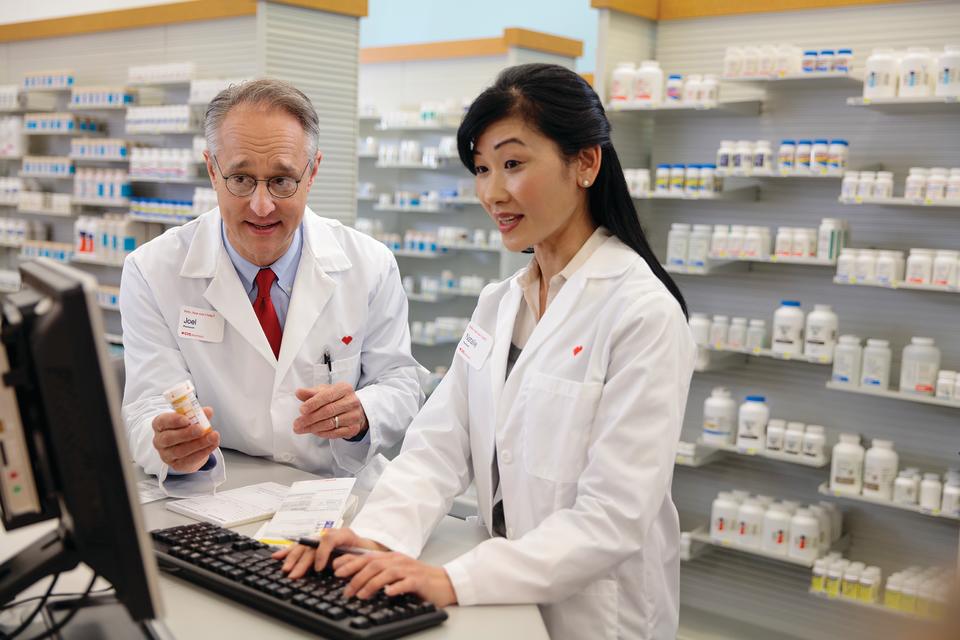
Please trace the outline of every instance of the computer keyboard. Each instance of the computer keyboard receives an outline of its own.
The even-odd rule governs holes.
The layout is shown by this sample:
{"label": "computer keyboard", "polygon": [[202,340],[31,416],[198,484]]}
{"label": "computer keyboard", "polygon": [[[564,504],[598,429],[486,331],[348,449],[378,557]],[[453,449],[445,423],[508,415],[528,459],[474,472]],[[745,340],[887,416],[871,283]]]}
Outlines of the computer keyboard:
{"label": "computer keyboard", "polygon": [[287,622],[334,640],[376,640],[400,637],[441,623],[448,617],[443,611],[413,595],[389,597],[381,590],[372,599],[343,598],[342,589],[350,580],[336,577],[329,568],[293,581],[281,571],[282,561],[271,559],[272,549],[256,540],[208,523],[199,523],[151,531],[160,569]]}

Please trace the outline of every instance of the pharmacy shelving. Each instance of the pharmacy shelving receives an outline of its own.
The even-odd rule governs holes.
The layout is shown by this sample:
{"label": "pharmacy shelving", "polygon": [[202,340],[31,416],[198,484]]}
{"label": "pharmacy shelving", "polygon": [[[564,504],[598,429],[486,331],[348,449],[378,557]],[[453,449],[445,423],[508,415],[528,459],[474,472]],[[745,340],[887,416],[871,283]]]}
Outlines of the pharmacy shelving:
{"label": "pharmacy shelving", "polygon": [[448,206],[482,206],[482,203],[479,198],[470,196],[456,196],[454,197],[448,197],[440,199],[441,204]]}
{"label": "pharmacy shelving", "polygon": [[785,180],[804,179],[827,180],[841,180],[844,172],[815,173],[811,172],[794,172],[782,173],[778,172],[741,174],[727,173],[718,171],[716,176],[728,180],[733,181],[757,179],[766,180]]}
{"label": "pharmacy shelving", "polygon": [[756,99],[746,100],[695,102],[628,103],[612,103],[605,108],[611,114],[622,113],[681,114],[716,113],[722,115],[731,115],[754,116],[759,115],[761,108],[761,101]]}
{"label": "pharmacy shelving", "polygon": [[109,260],[92,256],[78,255],[75,254],[69,262],[106,267],[121,268],[123,265],[123,261]]}
{"label": "pharmacy shelving", "polygon": [[434,259],[442,257],[447,254],[441,253],[409,250],[397,249],[393,249],[392,251],[395,256],[400,257],[413,258],[430,259]]}
{"label": "pharmacy shelving", "polygon": [[107,343],[113,345],[122,346],[123,342],[122,335],[118,334],[110,333],[105,333],[104,337]]}
{"label": "pharmacy shelving", "polygon": [[62,137],[71,136],[69,137],[85,136],[85,137],[102,135],[104,132],[102,125],[94,130],[84,129],[48,130],[43,131],[33,130],[27,130],[23,131],[23,135],[27,136],[50,137]]}
{"label": "pharmacy shelving", "polygon": [[168,178],[137,176],[130,176],[128,180],[132,183],[146,183],[169,184],[176,184],[200,186],[210,186],[210,179],[206,176],[199,176],[184,178]]}
{"label": "pharmacy shelving", "polygon": [[73,103],[67,105],[67,109],[70,111],[85,112],[91,112],[95,111],[100,112],[109,112],[126,111],[128,106],[138,106],[136,105],[121,104],[103,105],[88,105],[72,104]]}
{"label": "pharmacy shelving", "polygon": [[682,454],[678,452],[675,457],[675,465],[694,468],[698,468],[720,460],[720,452],[710,449],[704,451],[698,448],[694,456]]}
{"label": "pharmacy shelving", "polygon": [[114,304],[110,303],[100,302],[99,305],[101,309],[109,311],[119,311],[120,309],[119,304]]}
{"label": "pharmacy shelving", "polygon": [[380,132],[388,132],[392,131],[399,132],[444,132],[455,133],[459,127],[459,123],[442,123],[440,124],[421,124],[399,125],[383,125],[379,124],[374,127],[375,131]]}
{"label": "pharmacy shelving", "polygon": [[184,216],[158,215],[154,216],[142,214],[129,213],[127,217],[131,220],[141,222],[171,226],[179,226],[195,219],[194,217]]}
{"label": "pharmacy shelving", "polygon": [[832,390],[859,394],[930,405],[960,409],[960,401],[939,399],[931,396],[901,392],[894,390],[876,390],[865,387],[843,385],[831,381],[826,384],[827,388]]}
{"label": "pharmacy shelving", "polygon": [[421,163],[387,163],[377,162],[374,166],[379,169],[397,169],[414,170],[437,171],[442,170],[448,167],[447,163],[442,161],[435,165],[429,165]]}
{"label": "pharmacy shelving", "polygon": [[697,445],[704,448],[749,457],[759,457],[786,463],[815,468],[822,468],[830,464],[830,458],[825,456],[812,458],[799,454],[794,455],[750,447],[731,444],[727,445],[711,444],[698,440]]}
{"label": "pharmacy shelving", "polygon": [[834,72],[817,72],[797,73],[767,76],[743,77],[720,77],[721,82],[739,84],[761,84],[772,87],[781,86],[793,86],[797,85],[808,87],[815,84],[819,86],[835,86],[839,87],[862,84],[862,78],[848,72]]}
{"label": "pharmacy shelving", "polygon": [[800,257],[772,255],[766,258],[760,257],[734,257],[715,255],[710,255],[710,261],[722,262],[724,261],[769,264],[784,264],[819,267],[836,267],[837,262],[836,259],[822,259],[806,257]]}
{"label": "pharmacy shelving", "polygon": [[0,240],[0,247],[12,249],[20,249],[23,243],[20,241],[16,241]]}
{"label": "pharmacy shelving", "polygon": [[835,603],[835,604],[867,609],[868,610],[893,616],[906,618],[918,622],[933,622],[935,619],[923,616],[918,614],[894,609],[878,603],[872,603],[840,597],[832,597],[823,592],[818,592],[811,590],[807,592],[813,597]]}
{"label": "pharmacy shelving", "polygon": [[375,159],[379,157],[379,154],[375,153],[361,152],[357,154],[358,159],[362,160],[371,159]]}
{"label": "pharmacy shelving", "polygon": [[126,84],[131,88],[150,88],[148,87],[171,89],[187,89],[191,86],[192,79],[181,79],[177,80],[158,81],[142,82],[127,82]]}
{"label": "pharmacy shelving", "polygon": [[376,196],[367,196],[358,195],[356,198],[357,202],[376,202],[380,199]]}
{"label": "pharmacy shelving", "polygon": [[21,178],[25,178],[41,180],[74,180],[74,174],[56,175],[44,173],[28,172],[19,172],[18,175]]}
{"label": "pharmacy shelving", "polygon": [[372,207],[373,211],[384,212],[415,213],[441,213],[446,212],[444,208],[437,206],[413,205],[400,206],[394,205],[383,205],[377,204]]}
{"label": "pharmacy shelving", "polygon": [[824,482],[817,488],[820,494],[835,498],[906,511],[934,518],[956,522],[960,522],[960,516],[951,515],[942,513],[938,510],[930,510],[922,508],[918,505],[902,504],[879,498],[875,498],[862,495],[852,495],[834,491],[830,489],[828,482]]}
{"label": "pharmacy shelving", "polygon": [[129,207],[129,199],[120,199],[116,200],[97,198],[86,198],[72,197],[71,202],[75,205],[109,208],[124,208]]}
{"label": "pharmacy shelving", "polygon": [[708,276],[719,272],[728,273],[739,270],[742,271],[747,268],[747,263],[743,262],[738,262],[726,261],[721,263],[711,262],[704,266],[686,265],[671,265],[665,264],[661,265],[667,272],[680,275],[703,276]]}
{"label": "pharmacy shelving", "polygon": [[77,216],[76,211],[65,211],[30,209],[18,208],[14,211],[19,214],[34,216],[41,216],[63,218],[73,218]]}
{"label": "pharmacy shelving", "polygon": [[123,157],[119,156],[111,157],[100,157],[86,156],[70,155],[69,158],[75,163],[116,163],[129,164],[129,157]]}
{"label": "pharmacy shelving", "polygon": [[635,194],[631,197],[636,201],[661,200],[681,200],[685,202],[718,202],[741,201],[749,201],[756,200],[758,196],[758,190],[754,187],[744,186],[730,189],[726,189],[709,195],[690,195],[683,193],[671,193],[651,192],[648,194]]}
{"label": "pharmacy shelving", "polygon": [[735,354],[786,361],[791,361],[800,362],[817,365],[832,365],[832,358],[826,356],[816,357],[809,357],[802,354],[785,353],[775,352],[770,349],[758,348],[749,350],[745,349],[737,349],[719,348],[713,346],[699,347],[711,352]]}
{"label": "pharmacy shelving", "polygon": [[201,135],[202,131],[198,128],[194,127],[186,128],[169,129],[161,128],[137,129],[132,131],[127,129],[125,133],[128,136],[153,136],[176,135]]}
{"label": "pharmacy shelving", "polygon": [[[691,540],[703,544],[723,549],[776,561],[791,565],[812,568],[815,561],[795,558],[766,551],[761,549],[742,546],[730,541],[714,539],[702,529],[687,532]],[[845,549],[849,546],[849,537],[845,535],[832,546],[831,550],[838,551]]]}
{"label": "pharmacy shelving", "polygon": [[853,279],[849,280],[838,277],[834,277],[833,283],[846,286],[860,286],[878,288],[893,290],[906,290],[927,292],[950,293],[956,294],[960,292],[960,287],[954,286],[927,284],[916,284],[904,282],[885,283],[881,283],[873,281],[857,281]]}
{"label": "pharmacy shelving", "polygon": [[902,197],[885,198],[859,197],[853,199],[843,198],[839,198],[840,204],[847,205],[875,205],[900,207],[947,208],[960,209],[960,201],[956,200],[942,200],[910,199]]}
{"label": "pharmacy shelving", "polygon": [[441,244],[437,246],[442,250],[447,251],[471,251],[478,252],[501,253],[502,247],[498,246],[494,246],[471,244],[463,243],[465,244]]}
{"label": "pharmacy shelving", "polygon": [[940,111],[954,113],[960,112],[960,97],[954,96],[938,97],[931,96],[927,97],[895,97],[881,98],[849,97],[845,103],[849,106],[870,108],[899,113],[928,113],[934,111]]}

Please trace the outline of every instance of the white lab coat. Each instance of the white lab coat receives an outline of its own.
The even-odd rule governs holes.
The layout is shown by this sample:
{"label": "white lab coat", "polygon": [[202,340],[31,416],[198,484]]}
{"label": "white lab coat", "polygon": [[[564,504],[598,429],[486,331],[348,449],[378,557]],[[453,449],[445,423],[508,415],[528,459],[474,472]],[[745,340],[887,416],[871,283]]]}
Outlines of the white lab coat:
{"label": "white lab coat", "polygon": [[[223,480],[225,463],[218,450],[216,468],[166,483],[168,469],[153,447],[152,421],[157,414],[172,410],[161,393],[184,379],[193,380],[200,402],[214,409],[213,425],[221,435],[221,446],[285,463],[322,475],[356,474],[378,453],[397,444],[424,400],[419,379],[423,370],[411,355],[406,301],[394,257],[384,245],[333,220],[319,217],[307,208],[304,215],[302,252],[284,327],[279,358],[275,358],[223,243],[219,210],[215,209],[135,250],[124,262],[120,297],[125,353],[126,383],[122,411],[135,461],[168,488],[176,484],[181,495],[207,491]],[[292,428],[301,404],[295,389],[328,383],[328,370],[322,359],[326,348],[332,353],[333,382],[345,381],[354,386],[369,421],[369,435],[357,443],[295,434]],[[185,306],[213,310],[225,320],[222,342],[210,342],[178,337],[181,308]]]}
{"label": "white lab coat", "polygon": [[679,603],[679,520],[670,495],[672,472],[695,356],[695,345],[680,307],[640,256],[612,236],[567,281],[540,320],[506,381],[505,368],[515,320],[524,298],[517,277],[485,288],[471,321],[493,337],[493,347],[478,371],[458,353],[447,375],[410,427],[401,454],[391,462],[352,526],[357,533],[417,557],[431,531],[473,479],[476,483],[480,515],[490,532],[492,502],[491,467],[496,437],[507,537],[490,539],[445,565],[461,605],[539,602],[552,639],[617,638],[667,639],[676,637]]}

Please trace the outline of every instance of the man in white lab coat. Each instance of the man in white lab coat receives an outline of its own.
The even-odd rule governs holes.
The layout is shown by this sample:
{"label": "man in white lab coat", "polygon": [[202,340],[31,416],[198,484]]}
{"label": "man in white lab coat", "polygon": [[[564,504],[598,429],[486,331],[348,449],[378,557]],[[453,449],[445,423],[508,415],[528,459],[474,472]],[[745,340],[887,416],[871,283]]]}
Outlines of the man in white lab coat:
{"label": "man in white lab coat", "polygon": [[[206,166],[220,205],[181,227],[172,229],[130,254],[124,266],[120,296],[125,352],[126,379],[123,414],[134,458],[173,496],[210,491],[226,477],[220,445],[252,455],[269,457],[318,474],[356,474],[379,452],[397,445],[423,401],[419,366],[410,353],[406,301],[395,260],[384,245],[337,222],[317,216],[305,204],[322,156],[318,149],[318,117],[307,96],[288,84],[273,80],[260,80],[230,87],[215,98],[205,114]],[[190,379],[214,426],[210,432],[171,410],[163,391]]]}

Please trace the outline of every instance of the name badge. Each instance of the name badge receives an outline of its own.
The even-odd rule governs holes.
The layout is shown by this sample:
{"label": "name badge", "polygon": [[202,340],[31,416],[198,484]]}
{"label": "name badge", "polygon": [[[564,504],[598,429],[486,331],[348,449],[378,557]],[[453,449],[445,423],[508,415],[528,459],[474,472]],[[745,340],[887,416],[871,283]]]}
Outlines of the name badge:
{"label": "name badge", "polygon": [[481,369],[493,345],[493,340],[491,336],[480,327],[471,322],[468,325],[467,329],[457,347],[457,353],[466,360],[468,364],[477,370]]}
{"label": "name badge", "polygon": [[224,319],[220,314],[213,310],[183,306],[181,309],[178,328],[178,337],[216,343],[222,342],[224,331]]}

